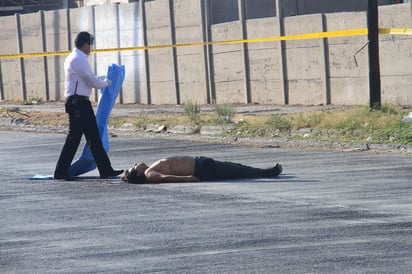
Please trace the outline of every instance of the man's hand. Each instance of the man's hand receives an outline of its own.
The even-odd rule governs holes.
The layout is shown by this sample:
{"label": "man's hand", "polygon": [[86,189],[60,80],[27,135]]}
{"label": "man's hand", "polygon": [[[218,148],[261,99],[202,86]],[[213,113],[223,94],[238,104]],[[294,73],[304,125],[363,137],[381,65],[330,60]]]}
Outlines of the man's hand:
{"label": "man's hand", "polygon": [[111,86],[112,82],[111,80],[107,79],[105,79],[106,82],[108,87]]}

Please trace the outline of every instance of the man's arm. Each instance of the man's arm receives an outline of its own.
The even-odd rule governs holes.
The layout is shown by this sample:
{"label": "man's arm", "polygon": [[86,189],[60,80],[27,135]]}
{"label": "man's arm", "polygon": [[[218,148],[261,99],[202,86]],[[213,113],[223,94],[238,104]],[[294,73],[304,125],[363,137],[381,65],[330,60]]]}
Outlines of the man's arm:
{"label": "man's arm", "polygon": [[76,69],[81,78],[91,87],[94,88],[99,88],[97,89],[103,88],[109,86],[109,83],[97,77],[91,69],[90,65],[87,60],[88,59],[80,59],[76,65]]}
{"label": "man's arm", "polygon": [[147,182],[152,183],[158,183],[179,182],[196,182],[200,180],[196,177],[191,175],[185,176],[170,175],[166,175],[154,170],[146,170],[145,175]]}

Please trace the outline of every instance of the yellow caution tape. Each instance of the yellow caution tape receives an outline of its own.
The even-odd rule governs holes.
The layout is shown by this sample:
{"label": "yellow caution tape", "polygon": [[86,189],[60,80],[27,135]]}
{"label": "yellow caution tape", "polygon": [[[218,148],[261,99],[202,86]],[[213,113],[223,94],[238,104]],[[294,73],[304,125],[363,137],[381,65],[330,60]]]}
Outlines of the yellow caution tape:
{"label": "yellow caution tape", "polygon": [[34,57],[38,57],[53,56],[66,55],[70,53],[70,51],[61,51],[57,52],[47,52],[29,53],[11,54],[0,55],[0,59],[13,58],[17,58]]}
{"label": "yellow caution tape", "polygon": [[310,39],[327,38],[334,37],[349,36],[364,35],[368,33],[368,31],[365,27],[364,29],[357,29],[326,32],[313,33],[274,37],[259,38],[249,39],[233,40],[219,41],[206,42],[184,43],[168,45],[142,46],[138,47],[118,48],[114,48],[98,49],[91,51],[94,53],[108,52],[119,51],[129,51],[144,50],[166,48],[172,48],[193,46],[214,45],[234,44],[247,43],[267,42],[276,41],[299,40]]}
{"label": "yellow caution tape", "polygon": [[[135,51],[142,50],[161,49],[193,46],[216,45],[238,44],[243,43],[257,43],[262,42],[285,41],[296,40],[313,39],[328,38],[350,36],[368,35],[368,28],[362,28],[360,29],[355,29],[312,33],[273,37],[260,38],[235,40],[204,42],[183,43],[177,44],[161,45],[143,46],[119,48],[109,48],[92,50],[92,53],[119,52],[124,51]],[[0,55],[0,59],[13,58],[40,57],[51,56],[58,56],[70,54],[70,51],[60,51],[58,52],[46,52],[30,53],[10,54]],[[381,34],[412,35],[412,28],[380,28],[379,33]]]}
{"label": "yellow caution tape", "polygon": [[380,34],[384,34],[399,35],[411,35],[412,33],[412,28],[380,28],[379,31]]}

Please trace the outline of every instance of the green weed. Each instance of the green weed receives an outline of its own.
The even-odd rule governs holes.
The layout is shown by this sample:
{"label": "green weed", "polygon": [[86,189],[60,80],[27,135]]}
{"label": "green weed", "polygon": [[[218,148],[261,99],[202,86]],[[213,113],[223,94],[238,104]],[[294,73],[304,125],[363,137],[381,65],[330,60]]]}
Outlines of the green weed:
{"label": "green weed", "polygon": [[185,114],[193,124],[198,125],[200,124],[200,110],[201,110],[200,106],[197,102],[193,103],[193,102],[189,100],[185,103],[184,108],[184,112]]}
{"label": "green weed", "polygon": [[233,118],[235,114],[235,113],[234,109],[230,106],[226,104],[221,104],[221,105],[214,103],[213,105],[214,111],[216,114],[218,123],[222,123],[224,124],[231,123],[233,122]]}

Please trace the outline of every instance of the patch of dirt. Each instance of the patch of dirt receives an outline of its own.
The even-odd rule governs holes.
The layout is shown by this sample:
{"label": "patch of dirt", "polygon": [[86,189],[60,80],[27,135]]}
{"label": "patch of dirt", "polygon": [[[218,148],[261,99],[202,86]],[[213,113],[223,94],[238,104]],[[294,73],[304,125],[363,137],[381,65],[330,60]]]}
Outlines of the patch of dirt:
{"label": "patch of dirt", "polygon": [[[348,142],[344,142],[313,140],[308,139],[300,140],[295,140],[292,138],[252,138],[222,137],[213,135],[195,134],[187,134],[175,133],[167,131],[155,132],[149,132],[140,130],[135,127],[128,128],[119,124],[110,128],[110,133],[112,137],[118,136],[131,137],[156,138],[170,138],[222,143],[220,142],[242,145],[265,147],[285,147],[303,149],[324,149],[358,151],[367,151],[399,153],[411,153],[411,149],[405,145],[363,144]],[[22,107],[16,106],[1,107],[0,103],[0,130],[18,130],[25,131],[66,133],[68,129],[68,117],[62,105],[42,107],[41,111],[34,109],[37,107],[26,106]],[[123,120],[122,118],[130,117],[141,112],[140,108],[123,106],[116,109],[115,113],[112,113],[111,118]],[[145,114],[164,114],[165,110],[162,108],[157,109],[153,107]],[[168,109],[168,113],[179,113],[179,112]],[[250,110],[246,113],[250,114]]]}
{"label": "patch of dirt", "polygon": [[61,126],[68,126],[68,117],[66,113],[62,112],[48,112],[28,111],[22,110],[18,108],[9,108],[0,110],[0,117],[13,119],[13,121],[21,121],[19,122],[36,126],[45,125],[56,126],[60,127]]}

